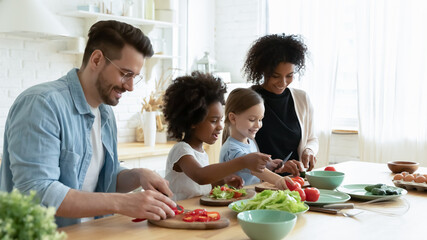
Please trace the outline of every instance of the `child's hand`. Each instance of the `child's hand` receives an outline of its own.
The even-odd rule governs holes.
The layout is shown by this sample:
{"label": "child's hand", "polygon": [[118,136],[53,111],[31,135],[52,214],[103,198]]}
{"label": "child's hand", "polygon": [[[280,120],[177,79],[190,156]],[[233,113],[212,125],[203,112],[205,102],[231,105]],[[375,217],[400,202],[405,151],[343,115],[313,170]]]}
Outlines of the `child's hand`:
{"label": "child's hand", "polygon": [[288,182],[293,184],[293,183],[292,179],[286,176],[284,177],[283,177],[277,180],[275,183],[276,188],[280,189],[278,190],[283,190],[288,189],[287,184],[286,186],[286,181],[288,181]]}
{"label": "child's hand", "polygon": [[253,152],[255,153],[251,153],[244,156],[245,157],[245,161],[246,167],[247,168],[252,171],[262,173],[265,168],[268,162],[269,163],[271,160],[271,155],[264,154],[259,152]]}
{"label": "child's hand", "polygon": [[230,186],[234,187],[238,189],[242,188],[244,184],[244,181],[240,176],[232,174],[233,175],[230,175],[225,178],[224,179],[225,184],[229,185]]}
{"label": "child's hand", "polygon": [[273,159],[272,161],[268,162],[266,167],[270,170],[273,171],[277,168],[278,169],[281,167],[278,165],[283,164],[283,160],[279,159]]}

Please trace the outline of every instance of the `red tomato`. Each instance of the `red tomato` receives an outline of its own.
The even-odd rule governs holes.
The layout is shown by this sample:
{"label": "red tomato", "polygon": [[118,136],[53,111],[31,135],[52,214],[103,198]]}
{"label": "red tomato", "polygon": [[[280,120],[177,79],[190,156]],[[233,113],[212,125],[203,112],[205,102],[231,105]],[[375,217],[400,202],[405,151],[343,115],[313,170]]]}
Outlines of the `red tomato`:
{"label": "red tomato", "polygon": [[294,183],[292,184],[287,181],[285,181],[287,186],[290,191],[294,191],[295,189],[299,187],[300,189],[301,187],[301,185],[297,182],[291,181]]}
{"label": "red tomato", "polygon": [[206,216],[199,216],[201,215],[197,216],[196,221],[199,222],[208,222],[209,220],[210,219]]}
{"label": "red tomato", "polygon": [[216,221],[220,219],[220,214],[217,212],[207,212],[207,216],[210,222],[211,221]]}
{"label": "red tomato", "polygon": [[174,211],[175,215],[178,215],[184,212],[184,208],[180,205],[179,205],[181,209],[182,210],[178,210],[178,208],[176,207],[172,207],[170,208]]}
{"label": "red tomato", "polygon": [[304,180],[303,178],[298,176],[299,177],[294,177],[291,179],[295,182],[299,183],[301,185],[299,186],[304,186],[305,181]]}
{"label": "red tomato", "polygon": [[320,197],[320,193],[318,189],[313,187],[307,187],[309,188],[305,188],[304,190],[306,197],[306,201],[314,202],[318,201],[319,197]]}
{"label": "red tomato", "polygon": [[293,191],[298,191],[299,195],[300,195],[301,201],[306,201],[306,195],[304,191],[305,190],[300,189],[302,188],[298,188]]}
{"label": "red tomato", "polygon": [[196,218],[196,216],[194,216],[188,215],[189,216],[185,215],[187,216],[184,216],[182,220],[186,222],[194,222]]}
{"label": "red tomato", "polygon": [[336,169],[335,168],[331,166],[328,166],[323,170],[328,171],[336,171]]}
{"label": "red tomato", "polygon": [[233,198],[238,198],[242,196],[242,193],[238,192],[234,192],[234,194]]}

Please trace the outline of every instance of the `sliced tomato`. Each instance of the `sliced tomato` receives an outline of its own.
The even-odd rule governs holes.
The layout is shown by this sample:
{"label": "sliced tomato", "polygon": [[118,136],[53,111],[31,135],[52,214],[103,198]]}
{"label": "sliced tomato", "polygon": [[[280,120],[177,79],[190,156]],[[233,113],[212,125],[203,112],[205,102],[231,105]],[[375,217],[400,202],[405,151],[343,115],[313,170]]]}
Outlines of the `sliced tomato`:
{"label": "sliced tomato", "polygon": [[206,211],[207,213],[206,209],[195,209],[195,210],[188,212],[184,215],[188,215],[195,216],[197,215],[206,216]]}
{"label": "sliced tomato", "polygon": [[186,222],[194,222],[196,220],[196,216],[188,215],[185,216],[181,219]]}
{"label": "sliced tomato", "polygon": [[172,207],[170,208],[174,211],[175,215],[178,215],[184,212],[184,208],[180,205],[178,206],[182,209],[180,210],[179,211],[177,207]]}
{"label": "sliced tomato", "polygon": [[216,221],[220,219],[220,214],[217,212],[207,212],[207,216],[210,222],[211,221]]}
{"label": "sliced tomato", "polygon": [[291,179],[295,182],[297,182],[301,185],[299,186],[304,186],[305,181],[304,180],[303,178],[298,176],[299,177],[294,177]]}
{"label": "sliced tomato", "polygon": [[239,192],[235,191],[237,192],[234,192],[234,196],[232,197],[237,198],[238,198],[242,196],[243,194]]}
{"label": "sliced tomato", "polygon": [[197,216],[196,219],[197,222],[208,222],[209,220],[210,219],[206,216]]}

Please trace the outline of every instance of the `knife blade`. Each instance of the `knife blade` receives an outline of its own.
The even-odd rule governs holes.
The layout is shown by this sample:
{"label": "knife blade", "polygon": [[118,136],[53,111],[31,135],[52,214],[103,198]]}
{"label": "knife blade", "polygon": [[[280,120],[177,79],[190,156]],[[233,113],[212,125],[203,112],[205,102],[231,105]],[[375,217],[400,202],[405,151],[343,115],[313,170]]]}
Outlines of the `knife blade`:
{"label": "knife blade", "polygon": [[288,159],[289,161],[289,159],[291,156],[293,152],[292,150],[280,163],[276,168],[272,170],[272,172],[276,171],[276,170],[281,168]]}

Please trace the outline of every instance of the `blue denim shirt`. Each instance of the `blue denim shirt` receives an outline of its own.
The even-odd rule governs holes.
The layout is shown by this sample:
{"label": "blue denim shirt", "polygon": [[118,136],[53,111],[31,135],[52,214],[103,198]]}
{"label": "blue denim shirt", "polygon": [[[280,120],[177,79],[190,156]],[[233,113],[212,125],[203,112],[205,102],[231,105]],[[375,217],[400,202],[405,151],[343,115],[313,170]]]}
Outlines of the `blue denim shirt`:
{"label": "blue denim shirt", "polygon": [[[14,187],[24,193],[35,190],[43,206],[52,206],[58,209],[70,188],[80,190],[84,181],[92,156],[90,137],[94,117],[87,102],[77,74],[78,69],[72,69],[68,74],[58,80],[37,85],[26,90],[16,99],[9,112],[5,127],[3,157],[0,173],[0,190],[10,192]],[[95,192],[115,192],[116,188],[117,175],[121,170],[117,156],[117,129],[114,114],[110,106],[102,104],[99,107],[101,115],[101,133],[105,156],[105,163],[101,170]],[[80,222],[79,218],[69,218],[55,217],[58,228]]]}

